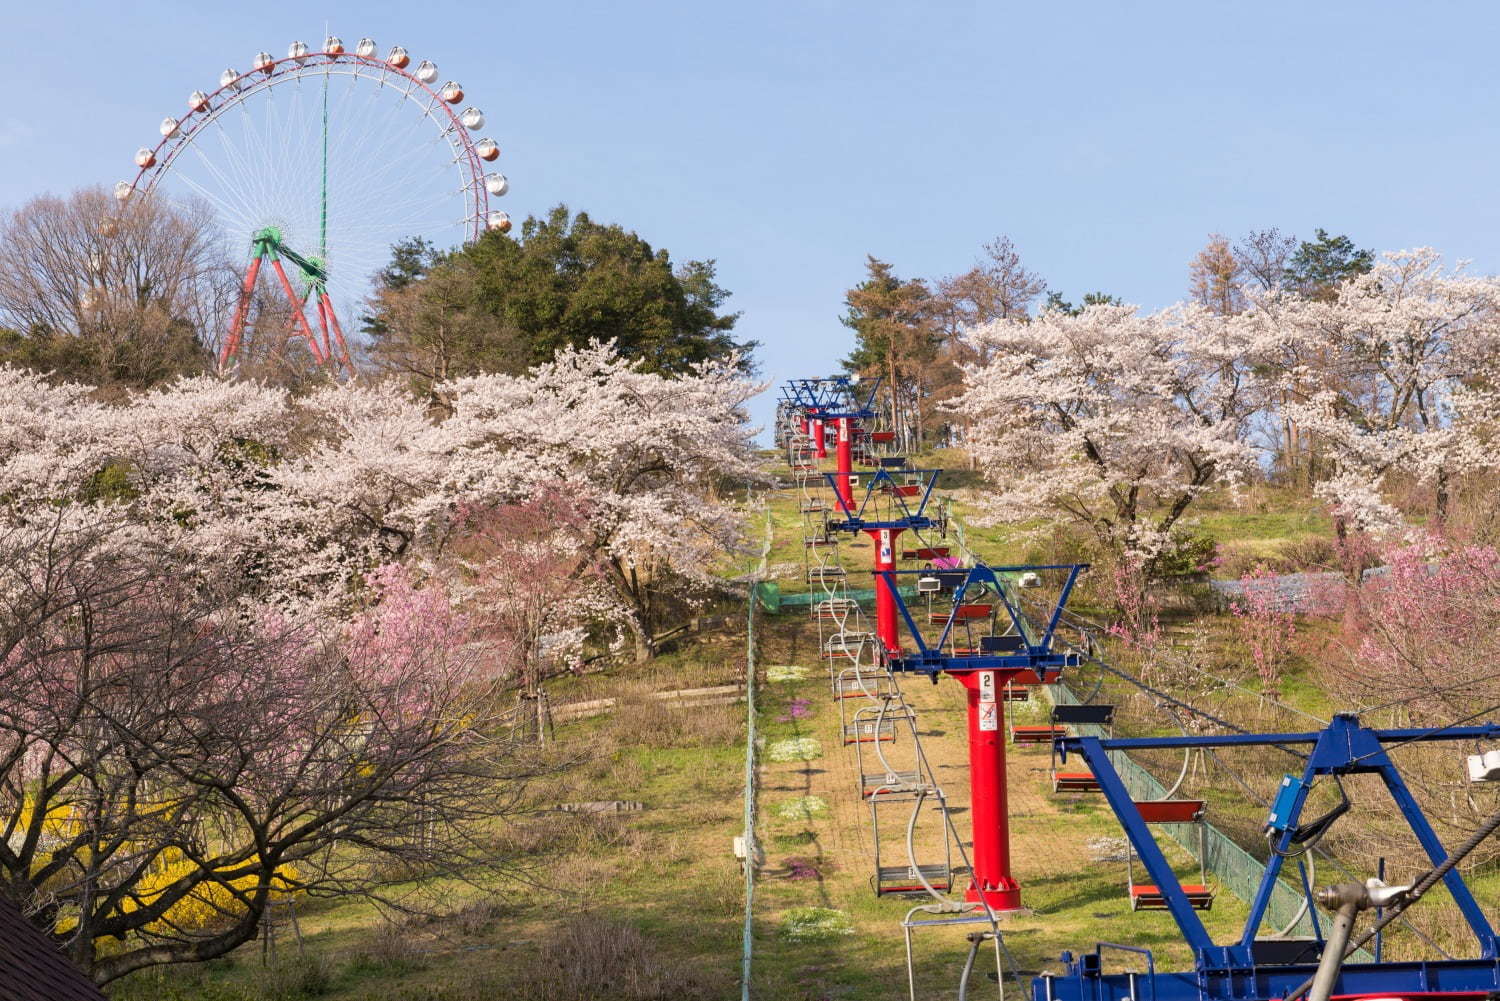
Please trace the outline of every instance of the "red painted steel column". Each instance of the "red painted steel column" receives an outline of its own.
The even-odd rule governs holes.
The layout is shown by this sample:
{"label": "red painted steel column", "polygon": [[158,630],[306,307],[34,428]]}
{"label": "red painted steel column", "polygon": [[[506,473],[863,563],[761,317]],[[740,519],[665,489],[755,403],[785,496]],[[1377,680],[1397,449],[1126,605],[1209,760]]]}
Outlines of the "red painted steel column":
{"label": "red painted steel column", "polygon": [[799,418],[800,429],[803,436],[810,436],[810,424],[809,419],[804,412]]}
{"label": "red painted steel column", "polygon": [[[900,645],[895,601],[890,589],[895,583],[894,579],[883,578],[877,573],[874,578],[876,621],[876,635],[886,650],[894,653],[900,651]],[[873,570],[895,570],[894,546],[902,529],[894,528],[866,529],[874,545],[874,557]]]}
{"label": "red painted steel column", "polygon": [[994,911],[1018,910],[1022,907],[1020,886],[1011,875],[1004,743],[1005,737],[1003,687],[1008,671],[971,671],[953,675],[967,690],[974,879],[965,898],[974,902],[983,897]]}
{"label": "red painted steel column", "polygon": [[852,422],[850,418],[841,417],[836,419],[837,437],[836,448],[837,468],[838,474],[835,478],[836,488],[844,510],[851,513],[854,511],[852,476]]}
{"label": "red painted steel column", "polygon": [[263,259],[259,255],[251,260],[247,269],[236,311],[228,337],[221,348],[219,359],[219,366],[221,370],[226,363],[237,351],[255,289],[256,278]]}
{"label": "red painted steel column", "polygon": [[827,450],[824,430],[825,422],[821,419],[816,418],[812,420],[812,427],[815,450],[815,454],[818,459],[825,459],[827,456]]}

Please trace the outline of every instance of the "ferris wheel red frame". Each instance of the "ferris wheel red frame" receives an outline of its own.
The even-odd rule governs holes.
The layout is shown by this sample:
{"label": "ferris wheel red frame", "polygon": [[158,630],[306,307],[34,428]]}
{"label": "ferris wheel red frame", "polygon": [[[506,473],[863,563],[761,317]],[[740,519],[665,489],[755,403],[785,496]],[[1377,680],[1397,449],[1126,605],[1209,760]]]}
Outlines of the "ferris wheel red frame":
{"label": "ferris wheel red frame", "polygon": [[[490,190],[484,164],[499,157],[499,146],[490,138],[474,141],[471,128],[453,107],[464,99],[463,90],[454,83],[436,85],[436,67],[425,60],[409,70],[411,59],[398,45],[384,57],[374,54],[374,42],[362,38],[357,51],[348,51],[337,38],[330,36],[318,53],[297,41],[283,59],[260,54],[248,72],[225,70],[217,90],[192,92],[187,115],[163,122],[162,139],[153,147],[144,147],[136,154],[137,172],[133,180],[116,185],[116,195],[122,202],[138,194],[152,194],[175,161],[205,130],[229,110],[281,84],[333,73],[369,80],[381,86],[391,85],[401,99],[415,103],[423,116],[434,122],[450,149],[459,172],[467,211],[464,224],[468,242],[476,241],[488,229],[509,231],[509,216],[489,209]],[[333,306],[325,290],[302,297],[296,294],[277,261],[273,263],[292,313],[287,325],[288,335],[305,337],[318,364],[341,364],[348,370],[352,368]],[[222,371],[237,351],[262,256],[256,255],[249,263],[232,327],[221,346],[219,362]],[[304,312],[309,300],[315,299],[324,341],[321,352]],[[327,330],[332,325],[340,350],[329,350]],[[430,70],[430,80],[417,75]],[[505,193],[503,176],[499,193]]]}

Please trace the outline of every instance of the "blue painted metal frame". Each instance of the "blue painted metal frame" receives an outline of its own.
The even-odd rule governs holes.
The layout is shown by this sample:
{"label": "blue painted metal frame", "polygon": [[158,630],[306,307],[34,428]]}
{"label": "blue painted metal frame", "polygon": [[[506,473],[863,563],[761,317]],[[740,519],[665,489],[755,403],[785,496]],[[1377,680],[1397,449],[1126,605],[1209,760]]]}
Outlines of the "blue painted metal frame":
{"label": "blue painted metal frame", "polygon": [[[1251,949],[1283,864],[1283,854],[1293,849],[1296,825],[1317,776],[1377,773],[1434,866],[1448,855],[1386,751],[1387,743],[1500,738],[1500,724],[1434,729],[1368,729],[1353,714],[1339,714],[1321,732],[1119,739],[1082,736],[1057,739],[1064,760],[1068,753],[1082,754],[1195,957],[1194,971],[1137,975],[1103,973],[1098,951],[1076,958],[1065,952],[1066,974],[1035,979],[1032,996],[1040,1001],[1104,1001],[1129,996],[1169,1001],[1265,1001],[1282,997],[1307,979],[1315,965],[1256,966]],[[1109,752],[1151,749],[1310,745],[1310,750],[1288,823],[1266,868],[1240,939],[1231,945],[1214,944],[1110,760]],[[1500,941],[1456,868],[1443,881],[1477,940],[1480,956],[1472,959],[1345,965],[1335,994],[1500,990]],[[1146,986],[1150,993],[1127,994]]]}
{"label": "blue painted metal frame", "polygon": [[836,380],[836,386],[840,399],[828,402],[820,415],[822,419],[833,419],[846,418],[860,420],[867,420],[876,416],[877,412],[874,408],[874,400],[884,377],[878,377],[869,384],[869,391],[861,401],[857,393],[857,387],[863,387],[865,383],[856,383],[848,377],[841,377]]}
{"label": "blue painted metal frame", "polygon": [[862,382],[856,383],[851,376],[835,376],[823,378],[791,379],[782,387],[783,398],[812,417],[819,419],[834,419],[838,418],[867,419],[877,415],[872,403],[883,379],[877,378],[868,384],[870,388],[863,401],[858,398],[856,387],[866,384]]}
{"label": "blue painted metal frame", "polygon": [[[991,567],[978,563],[970,568],[942,572],[967,574],[964,582],[955,590],[952,609],[937,642],[929,647],[901,594],[899,578],[904,575],[931,575],[934,571],[922,570],[876,571],[880,586],[887,587],[916,647],[913,653],[889,654],[888,663],[892,670],[928,673],[935,678],[940,673],[960,673],[983,670],[1034,670],[1042,680],[1054,680],[1061,669],[1078,665],[1079,654],[1069,652],[1057,653],[1052,650],[1052,643],[1061,614],[1080,574],[1089,564],[1035,565]],[[1008,653],[958,655],[945,651],[960,607],[969,588],[975,584],[992,586],[1023,643],[1024,649]],[[1046,624],[1038,631],[1010,596],[1002,577],[1021,573],[1067,570],[1066,580]]]}
{"label": "blue painted metal frame", "polygon": [[884,528],[922,530],[933,526],[937,522],[925,516],[925,509],[935,487],[940,470],[932,469],[915,469],[898,471],[904,476],[921,475],[927,479],[920,499],[913,510],[904,497],[896,495],[895,499],[905,515],[901,518],[890,520],[866,520],[864,514],[874,497],[878,484],[885,483],[894,487],[910,484],[899,484],[889,471],[881,469],[866,476],[865,494],[856,510],[849,510],[838,495],[836,483],[839,473],[825,471],[824,477],[835,496],[835,501],[840,511],[847,517],[842,521],[829,520],[829,530],[856,533]]}

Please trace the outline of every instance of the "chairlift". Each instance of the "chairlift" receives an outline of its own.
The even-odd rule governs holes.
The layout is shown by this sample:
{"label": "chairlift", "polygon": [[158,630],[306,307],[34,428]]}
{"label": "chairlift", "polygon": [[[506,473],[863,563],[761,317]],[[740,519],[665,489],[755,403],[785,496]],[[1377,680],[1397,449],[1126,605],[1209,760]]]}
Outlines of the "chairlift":
{"label": "chairlift", "polygon": [[1067,736],[1067,727],[1049,724],[1045,725],[1027,725],[1011,724],[1010,729],[1011,742],[1015,745],[1048,743],[1060,737]]}
{"label": "chairlift", "polygon": [[[874,862],[872,885],[876,895],[939,895],[951,891],[954,879],[952,826],[943,792],[937,784],[917,736],[916,713],[895,695],[860,712],[895,729],[898,725],[909,731],[915,769],[900,772],[886,755],[890,747],[877,740],[856,742],[856,767],[861,777],[861,794],[869,806]],[[904,828],[905,864],[890,864],[882,849],[882,810],[897,802],[911,804]],[[919,850],[916,830],[925,811],[937,813],[942,839],[941,859],[933,858],[934,847],[930,842]],[[866,746],[884,767],[882,772],[866,773]]]}
{"label": "chairlift", "polygon": [[[1212,906],[1214,894],[1207,884],[1206,851],[1205,800],[1179,800],[1136,801],[1135,806],[1145,824],[1196,824],[1199,837],[1198,858],[1201,882],[1197,884],[1182,884],[1181,888],[1193,910],[1209,910]],[[1134,849],[1127,837],[1127,889],[1132,910],[1164,910],[1167,906],[1165,895],[1156,885],[1136,882],[1134,875]]]}
{"label": "chairlift", "polygon": [[931,612],[928,620],[933,624],[945,624],[951,618],[955,624],[970,623],[991,618],[994,612],[994,606],[987,603],[965,603],[957,606],[949,612]]}
{"label": "chairlift", "polygon": [[[1106,704],[1089,704],[1077,705],[1055,704],[1050,715],[1051,723],[1056,726],[1092,727],[1098,732],[1094,735],[1106,734],[1111,736],[1116,706]],[[1054,792],[1096,792],[1101,789],[1096,778],[1091,771],[1061,771],[1057,745],[1053,742],[1049,768]]]}
{"label": "chairlift", "polygon": [[874,666],[857,666],[845,668],[834,678],[834,698],[840,700],[864,698],[871,699],[880,699],[893,692],[894,688],[889,672]]}
{"label": "chairlift", "polygon": [[898,717],[897,713],[910,714],[911,710],[904,706],[896,712],[888,711],[889,700],[879,705],[861,707],[854,712],[852,721],[843,725],[842,729],[844,745],[884,742],[890,742],[896,740],[896,724]]}
{"label": "chairlift", "polygon": [[832,597],[813,603],[811,607],[813,618],[826,621],[830,620],[841,621],[851,614],[859,610],[859,604],[855,599],[846,597]]}

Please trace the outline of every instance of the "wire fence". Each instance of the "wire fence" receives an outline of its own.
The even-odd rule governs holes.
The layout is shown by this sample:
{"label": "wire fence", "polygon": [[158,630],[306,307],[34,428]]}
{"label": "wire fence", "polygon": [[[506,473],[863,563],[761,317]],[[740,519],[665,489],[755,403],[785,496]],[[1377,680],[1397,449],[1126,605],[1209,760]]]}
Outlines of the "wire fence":
{"label": "wire fence", "polygon": [[759,856],[755,822],[757,807],[757,747],[759,738],[757,724],[757,640],[755,627],[757,606],[760,602],[756,584],[766,573],[768,556],[771,548],[773,527],[768,508],[766,514],[765,540],[747,599],[747,629],[745,695],[747,709],[743,831],[742,840],[745,886],[744,922],[742,935],[741,990],[742,1001],[750,1001],[753,951],[753,908],[757,860]]}

